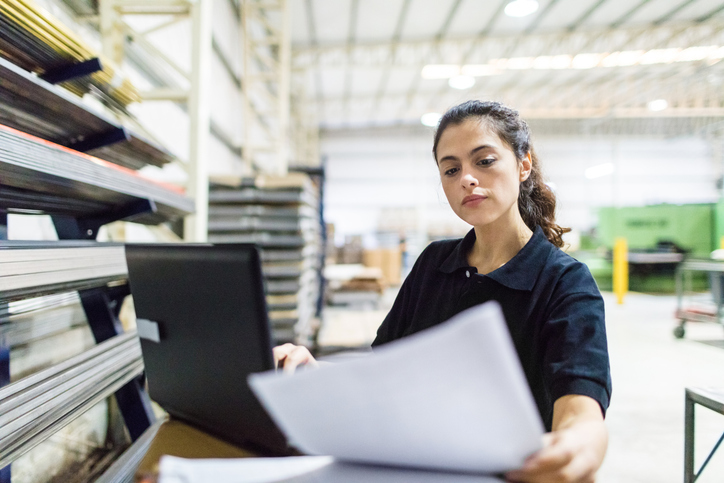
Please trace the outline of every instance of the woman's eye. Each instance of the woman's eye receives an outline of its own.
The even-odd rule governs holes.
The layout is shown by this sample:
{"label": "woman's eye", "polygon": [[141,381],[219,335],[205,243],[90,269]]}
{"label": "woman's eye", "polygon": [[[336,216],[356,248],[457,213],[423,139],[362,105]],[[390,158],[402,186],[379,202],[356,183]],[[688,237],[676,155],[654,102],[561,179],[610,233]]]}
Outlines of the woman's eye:
{"label": "woman's eye", "polygon": [[477,164],[480,165],[486,166],[491,164],[496,160],[493,158],[484,158],[480,160],[479,160]]}
{"label": "woman's eye", "polygon": [[451,168],[447,170],[443,173],[447,176],[450,176],[454,174],[458,171],[458,168]]}

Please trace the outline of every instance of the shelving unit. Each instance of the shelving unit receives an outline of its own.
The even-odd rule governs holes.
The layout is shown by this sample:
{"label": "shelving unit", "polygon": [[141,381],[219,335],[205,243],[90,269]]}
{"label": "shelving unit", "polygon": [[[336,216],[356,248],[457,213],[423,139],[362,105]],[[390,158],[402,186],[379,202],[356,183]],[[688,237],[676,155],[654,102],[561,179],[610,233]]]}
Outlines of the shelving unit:
{"label": "shelving unit", "polygon": [[[104,114],[89,108],[72,94],[0,58],[0,250],[0,483],[11,482],[9,464],[103,399],[114,394],[132,441],[138,438],[155,420],[143,387],[141,350],[135,333],[124,334],[118,317],[123,299],[129,294],[123,245],[95,242],[99,229],[107,223],[122,220],[154,225],[193,213],[195,203],[177,188],[146,179],[133,170],[149,164],[160,166],[173,158],[166,150],[149,140],[132,132]],[[10,382],[10,349],[87,323],[97,345],[58,364]],[[8,241],[8,213],[50,214],[60,242]]]}

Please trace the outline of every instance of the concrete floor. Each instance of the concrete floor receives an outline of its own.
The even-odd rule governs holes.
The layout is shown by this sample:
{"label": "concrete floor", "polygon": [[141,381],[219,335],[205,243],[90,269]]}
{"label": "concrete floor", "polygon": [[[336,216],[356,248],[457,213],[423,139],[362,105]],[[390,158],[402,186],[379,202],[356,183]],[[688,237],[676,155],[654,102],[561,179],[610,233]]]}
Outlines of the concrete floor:
{"label": "concrete floor", "polygon": [[[629,293],[623,305],[617,305],[612,294],[605,293],[607,324],[613,383],[612,403],[607,416],[610,438],[608,454],[599,474],[598,483],[662,483],[683,481],[684,407],[684,387],[724,387],[724,328],[716,324],[688,324],[686,337],[682,340],[673,338],[672,331],[677,322],[673,315],[676,305],[675,297]],[[355,310],[327,307],[319,340],[322,345],[340,347],[366,346],[370,343],[396,293],[388,291],[378,309]],[[696,463],[697,469],[724,431],[724,416],[698,406],[696,414]],[[697,483],[724,482],[724,445],[713,458]]]}

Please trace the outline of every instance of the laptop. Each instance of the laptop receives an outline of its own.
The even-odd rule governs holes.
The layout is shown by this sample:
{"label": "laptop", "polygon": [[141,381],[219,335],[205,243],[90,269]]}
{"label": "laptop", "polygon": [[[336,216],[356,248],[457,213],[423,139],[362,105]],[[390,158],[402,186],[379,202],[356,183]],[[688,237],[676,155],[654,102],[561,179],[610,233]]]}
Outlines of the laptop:
{"label": "laptop", "polygon": [[269,455],[286,455],[297,454],[252,393],[247,383],[247,375],[274,369],[271,339],[259,252],[254,244],[128,244],[126,250],[129,282],[134,301],[138,328],[150,396],[172,416],[229,442]]}

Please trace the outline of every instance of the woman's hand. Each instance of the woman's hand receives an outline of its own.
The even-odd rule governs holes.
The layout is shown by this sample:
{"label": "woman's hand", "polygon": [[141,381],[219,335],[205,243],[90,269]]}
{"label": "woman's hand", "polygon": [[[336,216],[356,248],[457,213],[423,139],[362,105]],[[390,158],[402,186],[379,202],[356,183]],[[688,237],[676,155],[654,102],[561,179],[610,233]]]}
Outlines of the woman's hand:
{"label": "woman's hand", "polygon": [[585,396],[565,396],[556,401],[554,408],[554,431],[544,435],[544,448],[529,458],[521,469],[506,473],[506,480],[525,483],[593,483],[597,472],[603,461],[608,443],[608,434],[597,402]]}
{"label": "woman's hand", "polygon": [[297,346],[289,343],[273,348],[275,368],[283,368],[283,372],[289,374],[294,372],[298,366],[318,367],[318,363],[314,358],[306,347],[302,346]]}

